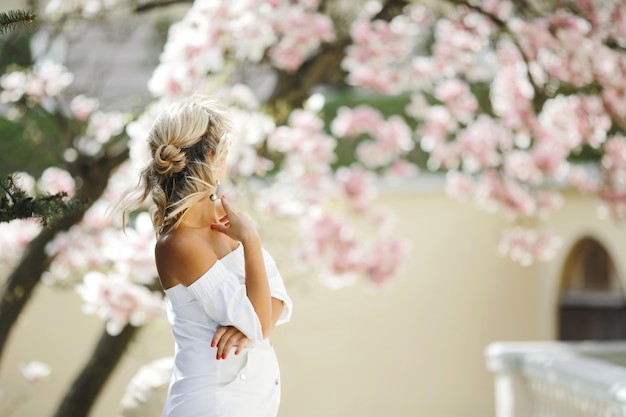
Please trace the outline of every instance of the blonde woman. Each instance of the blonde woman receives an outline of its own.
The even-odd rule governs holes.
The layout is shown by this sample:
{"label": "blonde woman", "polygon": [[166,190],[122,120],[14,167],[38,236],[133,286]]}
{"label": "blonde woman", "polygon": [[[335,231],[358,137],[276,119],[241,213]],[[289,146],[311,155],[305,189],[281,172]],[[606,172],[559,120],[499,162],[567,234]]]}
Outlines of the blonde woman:
{"label": "blonde woman", "polygon": [[233,131],[227,114],[208,98],[196,95],[173,105],[158,117],[149,134],[149,145],[153,160],[142,171],[142,193],[134,202],[133,207],[151,196],[154,203],[153,221],[157,237],[155,252],[157,269],[161,283],[168,297],[167,312],[175,342],[174,365],[163,417],[273,417],[277,415],[280,398],[280,379],[277,359],[268,337],[274,326],[289,321],[292,305],[273,258],[263,249],[259,235],[252,221],[229,204],[225,196],[218,197],[219,184],[225,180],[228,145]]}

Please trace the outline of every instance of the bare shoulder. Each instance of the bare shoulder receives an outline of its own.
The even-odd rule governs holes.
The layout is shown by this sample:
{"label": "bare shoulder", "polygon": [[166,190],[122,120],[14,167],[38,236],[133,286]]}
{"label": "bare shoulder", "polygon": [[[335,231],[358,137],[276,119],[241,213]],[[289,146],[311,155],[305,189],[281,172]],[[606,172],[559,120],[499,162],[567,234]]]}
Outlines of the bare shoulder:
{"label": "bare shoulder", "polygon": [[217,260],[217,256],[209,243],[203,238],[201,234],[189,231],[176,230],[167,234],[160,236],[155,247],[155,255],[157,270],[162,284],[164,288],[169,288],[180,283],[186,286],[191,284],[205,273]]}

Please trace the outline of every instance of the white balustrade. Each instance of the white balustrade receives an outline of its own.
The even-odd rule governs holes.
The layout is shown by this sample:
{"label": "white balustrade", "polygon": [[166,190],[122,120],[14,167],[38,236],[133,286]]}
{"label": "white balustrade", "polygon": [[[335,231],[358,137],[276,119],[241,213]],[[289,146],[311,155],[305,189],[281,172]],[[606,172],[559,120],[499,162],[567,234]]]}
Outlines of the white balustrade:
{"label": "white balustrade", "polygon": [[489,345],[485,352],[488,369],[494,373],[495,383],[496,417],[626,417],[626,363],[626,342],[590,342],[572,343],[550,342],[498,342]]}

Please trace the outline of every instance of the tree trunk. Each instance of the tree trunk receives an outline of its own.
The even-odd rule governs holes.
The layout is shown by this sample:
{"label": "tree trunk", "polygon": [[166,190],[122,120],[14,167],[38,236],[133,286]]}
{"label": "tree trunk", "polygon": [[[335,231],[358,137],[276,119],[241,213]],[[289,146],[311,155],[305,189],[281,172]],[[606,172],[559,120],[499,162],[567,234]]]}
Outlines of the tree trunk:
{"label": "tree trunk", "polygon": [[87,417],[96,399],[121,358],[128,345],[139,328],[127,325],[118,336],[111,336],[105,330],[88,362],[71,386],[54,415],[56,417]]}
{"label": "tree trunk", "polygon": [[101,158],[95,161],[78,160],[76,164],[72,167],[76,175],[82,179],[83,184],[74,197],[84,203],[80,207],[66,214],[51,225],[43,229],[28,245],[18,264],[11,273],[0,292],[0,360],[12,329],[31,296],[34,289],[40,281],[41,275],[47,270],[52,258],[46,254],[45,249],[46,245],[53,240],[57,233],[65,231],[80,221],[87,210],[101,195],[105,189],[111,172],[124,161],[128,158],[128,149],[114,156]]}

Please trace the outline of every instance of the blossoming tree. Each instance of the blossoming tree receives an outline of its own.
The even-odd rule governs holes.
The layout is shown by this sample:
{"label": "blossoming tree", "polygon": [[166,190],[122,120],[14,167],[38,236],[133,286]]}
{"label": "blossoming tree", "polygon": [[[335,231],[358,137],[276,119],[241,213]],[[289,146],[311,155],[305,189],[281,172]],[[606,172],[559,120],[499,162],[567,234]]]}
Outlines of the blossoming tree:
{"label": "blossoming tree", "polygon": [[[0,99],[10,107],[4,116],[18,122],[37,112],[45,114],[57,123],[58,167],[50,167],[38,181],[23,174],[23,187],[66,192],[88,202],[82,211],[41,230],[30,222],[16,222],[5,225],[0,236],[0,256],[13,267],[0,304],[0,353],[12,325],[39,281],[63,286],[81,279],[76,289],[85,302],[85,312],[101,315],[107,327],[93,358],[60,408],[58,415],[76,415],[88,408],[108,374],[93,374],[96,365],[113,364],[136,329],[157,315],[162,301],[154,290],[153,237],[147,212],[136,214],[125,238],[113,216],[104,215],[123,189],[131,186],[148,157],[144,136],[156,114],[173,99],[198,91],[214,95],[229,106],[240,136],[229,153],[230,192],[297,231],[294,255],[304,265],[316,265],[326,284],[335,287],[349,285],[359,276],[379,285],[397,274],[407,245],[389,233],[386,213],[373,204],[377,182],[415,176],[423,155],[426,169],[446,173],[448,191],[458,198],[471,200],[486,210],[503,213],[512,223],[503,235],[501,251],[522,264],[550,258],[559,240],[540,225],[562,202],[561,192],[568,187],[599,195],[606,213],[619,219],[626,215],[626,140],[624,136],[626,100],[626,6],[621,0],[515,1],[506,0],[425,2],[394,0],[381,1],[263,0],[196,0],[181,21],[172,25],[160,61],[147,85],[155,100],[137,118],[117,111],[100,111],[97,98],[64,93],[73,76],[60,62],[40,61],[30,68],[10,69],[0,79]],[[99,16],[123,0],[49,1],[46,11],[50,16]],[[357,105],[332,106],[348,94]],[[137,10],[153,6],[142,2]]]}

